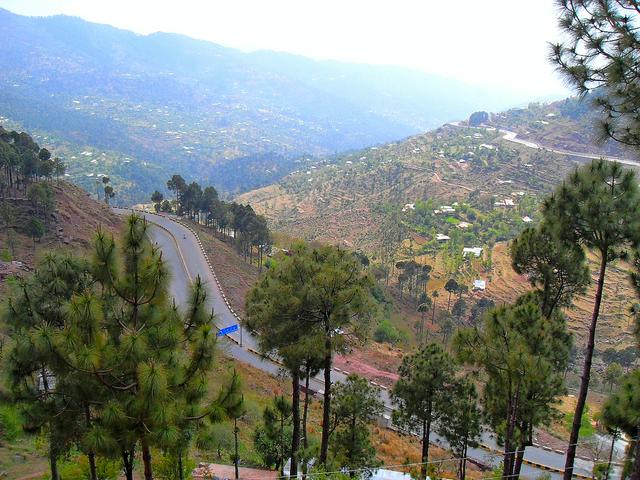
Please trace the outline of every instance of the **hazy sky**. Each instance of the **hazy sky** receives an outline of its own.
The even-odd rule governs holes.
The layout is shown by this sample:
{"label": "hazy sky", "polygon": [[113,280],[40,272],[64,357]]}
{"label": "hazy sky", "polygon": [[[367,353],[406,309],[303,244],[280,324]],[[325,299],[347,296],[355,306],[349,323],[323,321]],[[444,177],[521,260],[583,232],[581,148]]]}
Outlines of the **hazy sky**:
{"label": "hazy sky", "polygon": [[0,6],[24,15],[49,15],[61,13],[78,16],[90,21],[105,23],[144,34],[159,31],[180,33],[247,51],[267,49],[296,53],[318,59],[332,59],[356,62],[399,65],[461,79],[469,83],[498,85],[534,97],[569,93],[546,59],[548,52],[547,42],[557,39],[557,14],[553,0],[458,0],[454,2],[437,0],[107,0],[0,0]]}

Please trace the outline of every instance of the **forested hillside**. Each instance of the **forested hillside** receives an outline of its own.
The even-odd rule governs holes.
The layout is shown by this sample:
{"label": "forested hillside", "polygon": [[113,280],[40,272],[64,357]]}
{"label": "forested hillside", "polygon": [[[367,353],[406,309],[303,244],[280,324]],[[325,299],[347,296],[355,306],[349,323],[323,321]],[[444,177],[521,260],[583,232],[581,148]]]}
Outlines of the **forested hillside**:
{"label": "forested hillside", "polygon": [[4,130],[0,125],[0,292],[6,291],[6,282],[16,274],[24,275],[35,265],[36,259],[51,251],[82,251],[89,247],[99,226],[110,232],[117,231],[121,222],[109,209],[102,200],[106,191],[110,188],[101,182],[102,190],[99,202],[93,199],[81,188],[62,180],[66,166],[58,157],[52,157],[48,149],[41,148],[28,133]]}
{"label": "forested hillside", "polygon": [[108,174],[120,185],[119,198],[139,201],[152,191],[152,183],[178,170],[189,180],[196,178],[213,182],[220,191],[231,192],[243,191],[276,181],[294,168],[291,158],[303,155],[322,155],[396,139],[431,128],[480,108],[502,108],[520,101],[501,92],[480,89],[457,82],[399,68],[312,61],[303,57],[264,51],[249,54],[179,35],[160,33],[145,36],[64,16],[40,18],[22,17],[0,9],[0,34],[11,47],[0,58],[0,116],[55,146],[69,166],[70,179],[90,189],[95,174]]}

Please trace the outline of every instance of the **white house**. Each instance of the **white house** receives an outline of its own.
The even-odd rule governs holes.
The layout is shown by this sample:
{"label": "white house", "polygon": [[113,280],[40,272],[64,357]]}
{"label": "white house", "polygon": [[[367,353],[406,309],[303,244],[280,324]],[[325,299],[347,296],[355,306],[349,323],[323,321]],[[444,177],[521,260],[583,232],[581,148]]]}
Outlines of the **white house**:
{"label": "white house", "polygon": [[463,250],[463,256],[467,256],[468,254],[472,254],[477,258],[481,256],[483,248],[481,247],[464,247]]}
{"label": "white house", "polygon": [[436,235],[436,240],[439,241],[446,241],[450,240],[450,237],[444,234],[438,233]]}
{"label": "white house", "polygon": [[480,291],[484,291],[486,288],[486,281],[484,280],[476,279],[478,280],[474,280],[473,286],[473,290]]}

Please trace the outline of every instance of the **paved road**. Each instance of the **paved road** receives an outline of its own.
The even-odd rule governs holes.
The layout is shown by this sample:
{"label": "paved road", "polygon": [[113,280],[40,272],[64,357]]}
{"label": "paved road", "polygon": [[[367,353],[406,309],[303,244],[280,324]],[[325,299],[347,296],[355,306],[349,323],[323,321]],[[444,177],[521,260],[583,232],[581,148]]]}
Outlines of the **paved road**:
{"label": "paved road", "polygon": [[499,131],[504,134],[502,138],[505,140],[516,143],[535,149],[539,149],[548,151],[562,155],[588,159],[603,159],[609,161],[615,161],[623,164],[640,167],[640,162],[628,159],[617,157],[564,150],[562,149],[556,149],[544,146],[534,142],[518,138],[516,132],[500,129]]}
{"label": "paved road", "polygon": [[[503,129],[499,129],[498,131],[503,134],[502,139],[528,147],[533,149],[544,150],[562,155],[588,159],[603,159],[607,161],[615,161],[619,163],[637,167],[640,167],[640,161],[637,161],[623,158],[603,155],[572,151],[561,149],[556,149],[545,146],[532,141],[519,138],[517,133],[515,132]],[[472,128],[484,130],[493,128],[495,127],[471,127],[467,125],[460,125],[460,122],[449,122],[447,125],[463,128]]]}
{"label": "paved road", "polygon": [[[207,289],[209,306],[216,314],[215,325],[219,328],[238,323],[238,319],[229,308],[200,248],[197,237],[187,228],[168,217],[156,215],[147,215],[148,220],[153,224],[149,235],[161,248],[172,273],[170,289],[178,304],[186,304],[189,283],[198,275],[204,280]],[[282,373],[279,365],[252,352],[258,350],[257,340],[247,331],[242,330],[242,348],[239,344],[241,337],[241,331],[228,335],[233,341],[221,341],[220,346],[227,355],[274,375]],[[563,468],[565,456],[536,447],[526,447],[525,460],[555,468]],[[482,449],[469,448],[468,456],[486,464],[498,464],[502,457]],[[521,475],[534,478],[544,473],[551,473],[552,478],[560,478],[559,474],[548,472],[536,467],[524,464]],[[575,473],[591,476],[592,467],[591,462],[577,459]],[[383,389],[380,395],[385,404],[387,417],[391,415],[392,409],[388,391]],[[316,391],[323,391],[324,385],[322,375],[311,380],[311,387]],[[500,449],[489,433],[484,433],[482,440],[483,444],[495,449]],[[340,371],[333,371],[332,379],[339,382],[344,381],[346,375]],[[432,442],[446,447],[446,442],[432,433]],[[126,209],[113,209],[116,213],[125,215],[131,212]]]}

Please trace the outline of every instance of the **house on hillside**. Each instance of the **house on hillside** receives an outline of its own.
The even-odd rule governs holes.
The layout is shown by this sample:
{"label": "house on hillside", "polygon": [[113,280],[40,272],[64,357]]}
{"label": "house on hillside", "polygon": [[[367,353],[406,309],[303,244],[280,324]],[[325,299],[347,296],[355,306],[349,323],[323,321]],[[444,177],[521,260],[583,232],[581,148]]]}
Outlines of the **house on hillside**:
{"label": "house on hillside", "polygon": [[494,202],[494,206],[499,207],[511,207],[515,206],[515,203],[513,199],[509,198],[505,198],[502,200],[497,200]]}
{"label": "house on hillside", "polygon": [[478,280],[474,280],[473,287],[473,291],[484,291],[486,288],[486,282],[485,280],[477,279]]}
{"label": "house on hillside", "polygon": [[465,221],[462,221],[457,224],[457,228],[465,229],[470,227],[473,225]]}
{"label": "house on hillside", "polygon": [[439,241],[446,241],[450,240],[450,237],[444,234],[438,233],[436,235],[436,240]]}
{"label": "house on hillside", "polygon": [[463,256],[465,257],[470,254],[474,255],[478,259],[482,254],[483,247],[464,247],[463,250]]}

